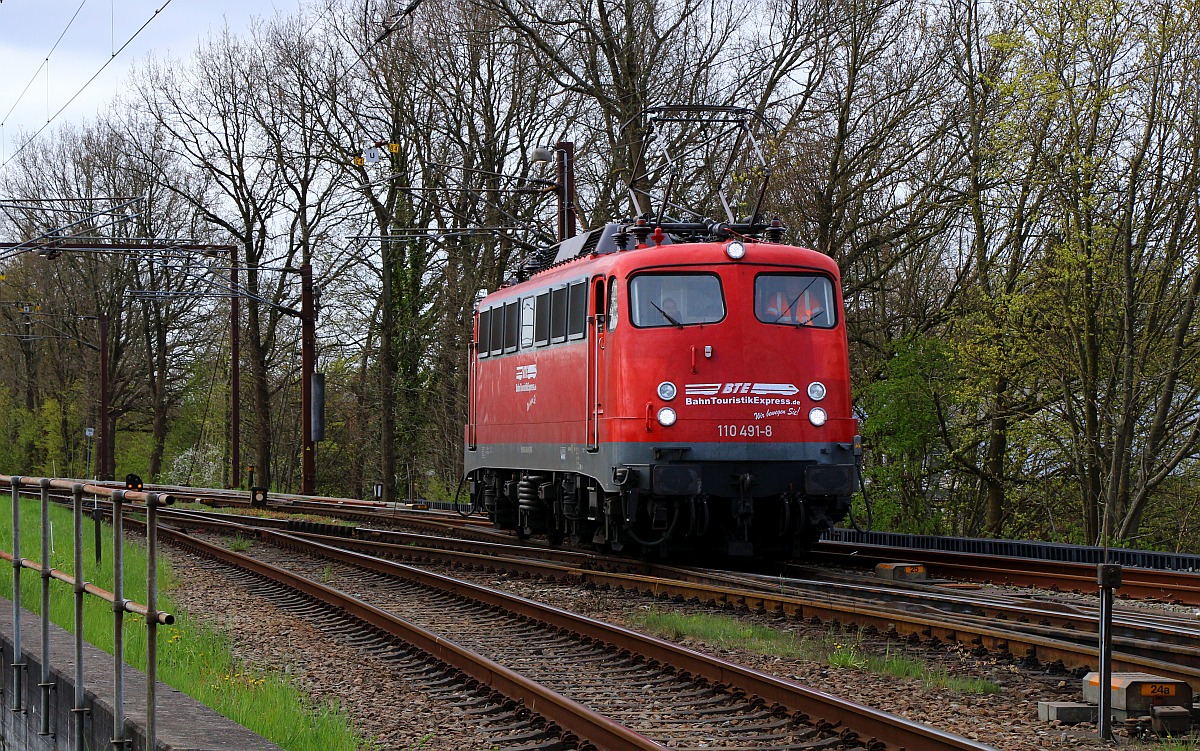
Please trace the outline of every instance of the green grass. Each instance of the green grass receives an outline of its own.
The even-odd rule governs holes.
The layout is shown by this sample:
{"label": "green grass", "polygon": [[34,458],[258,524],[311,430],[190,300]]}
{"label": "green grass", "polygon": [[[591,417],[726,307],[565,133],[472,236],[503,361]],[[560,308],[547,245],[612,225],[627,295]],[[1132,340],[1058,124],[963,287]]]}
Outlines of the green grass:
{"label": "green grass", "polygon": [[[233,658],[227,638],[198,622],[186,612],[178,612],[169,593],[188,584],[177,577],[165,560],[159,560],[159,608],[177,616],[175,626],[158,628],[159,678],[289,751],[316,751],[369,748],[368,742],[354,734],[344,711],[336,706],[319,706],[281,674],[260,671]],[[93,521],[85,520],[84,574],[89,583],[113,591],[112,529],[107,523],[102,530],[102,564],[95,564]],[[113,649],[113,619],[110,604],[90,595],[85,598],[84,638],[90,643],[111,653]],[[70,573],[73,569],[71,510],[53,505],[51,509],[52,546],[50,562],[53,567]],[[145,604],[147,563],[143,545],[128,541],[124,546],[125,598]],[[24,500],[21,505],[22,557],[41,562],[40,503]],[[147,635],[144,619],[126,614],[124,629],[127,663],[140,670],[145,670]],[[54,581],[51,590],[51,619],[62,628],[74,631],[73,593],[69,585]],[[22,606],[40,613],[40,576],[27,568],[21,575]],[[6,493],[0,501],[0,549],[12,552],[11,495]],[[12,597],[12,566],[0,566],[0,593]]]}
{"label": "green grass", "polygon": [[169,508],[175,510],[210,513],[219,513],[249,517],[306,521],[341,526],[357,526],[358,522],[330,516],[326,516],[310,513],[298,513],[284,512],[268,509],[231,506],[216,506],[194,502],[177,502]]}
{"label": "green grass", "polygon": [[1200,739],[1188,738],[1179,739],[1168,737],[1168,739],[1145,742],[1141,742],[1134,745],[1133,748],[1157,751],[1200,751]]}
{"label": "green grass", "polygon": [[763,626],[745,623],[723,615],[682,613],[651,610],[634,617],[636,625],[645,630],[672,640],[695,639],[719,648],[743,650],[763,655],[799,659],[826,664],[833,668],[860,670],[902,678],[918,679],[928,688],[975,694],[998,693],[1002,688],[994,682],[978,679],[953,678],[946,670],[932,668],[921,661],[905,655],[892,653],[890,647],[885,655],[875,655],[864,651],[860,634],[850,637],[832,632],[819,639],[799,639],[792,633]]}

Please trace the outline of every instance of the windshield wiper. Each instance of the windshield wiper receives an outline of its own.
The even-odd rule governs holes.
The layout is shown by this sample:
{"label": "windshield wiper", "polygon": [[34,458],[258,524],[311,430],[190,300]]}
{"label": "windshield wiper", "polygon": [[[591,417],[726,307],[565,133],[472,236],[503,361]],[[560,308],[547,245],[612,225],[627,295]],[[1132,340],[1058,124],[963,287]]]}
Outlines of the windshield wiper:
{"label": "windshield wiper", "polygon": [[815,327],[814,320],[823,313],[823,309],[817,308],[809,313],[807,317],[802,320],[797,320],[794,325],[798,328],[807,327]]}
{"label": "windshield wiper", "polygon": [[652,301],[649,303],[668,321],[672,324],[680,328],[684,328],[683,324],[668,314],[660,307]]}
{"label": "windshield wiper", "polygon": [[[795,311],[799,301],[817,279],[817,277],[812,277],[790,302],[787,309],[779,314],[771,323],[779,323],[785,316],[790,315]],[[803,322],[799,321],[799,316],[796,316],[797,320],[793,325],[798,327],[812,325],[811,322],[818,313],[810,313],[809,317]]]}

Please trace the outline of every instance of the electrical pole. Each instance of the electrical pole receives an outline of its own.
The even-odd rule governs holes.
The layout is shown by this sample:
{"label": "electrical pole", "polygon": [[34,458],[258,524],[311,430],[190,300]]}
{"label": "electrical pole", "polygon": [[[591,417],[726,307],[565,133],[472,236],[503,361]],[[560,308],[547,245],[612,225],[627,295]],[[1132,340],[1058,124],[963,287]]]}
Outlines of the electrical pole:
{"label": "electrical pole", "polygon": [[109,360],[108,338],[109,330],[109,318],[105,313],[98,316],[100,368],[100,434],[98,447],[97,466],[98,479],[109,480],[113,479],[115,468],[113,445],[115,432],[110,413]]}
{"label": "electrical pole", "polygon": [[233,488],[240,490],[242,474],[240,443],[240,298],[238,264],[238,246],[230,245],[231,268],[230,275],[231,285],[230,330],[231,352],[230,408],[231,458],[232,470],[231,483]]}
{"label": "electrical pole", "polygon": [[313,433],[313,384],[315,368],[316,323],[311,264],[305,263],[300,268],[302,290],[301,297],[302,352],[301,357],[302,401],[301,405],[302,419],[302,462],[301,495],[315,495],[315,464],[316,444]]}
{"label": "electrical pole", "polygon": [[570,141],[559,141],[555,146],[556,178],[556,194],[558,201],[558,240],[561,241],[575,236],[577,223],[575,196],[574,153],[574,143]]}

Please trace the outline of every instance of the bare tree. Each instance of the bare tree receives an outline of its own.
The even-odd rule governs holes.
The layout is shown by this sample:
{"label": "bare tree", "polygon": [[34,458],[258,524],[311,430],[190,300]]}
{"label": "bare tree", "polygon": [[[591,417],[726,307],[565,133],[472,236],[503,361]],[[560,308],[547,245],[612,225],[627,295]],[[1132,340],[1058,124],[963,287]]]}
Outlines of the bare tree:
{"label": "bare tree", "polygon": [[229,234],[241,248],[247,300],[247,350],[251,373],[254,456],[261,484],[270,486],[272,467],[271,375],[286,279],[279,273],[262,271],[272,263],[291,264],[295,248],[273,244],[284,186],[268,139],[259,126],[255,93],[266,74],[259,49],[236,39],[227,30],[200,46],[189,65],[167,62],[148,62],[139,73],[134,105],[164,131],[162,149],[187,163],[207,177],[208,192],[194,196],[180,188],[173,188],[196,204],[206,219]]}

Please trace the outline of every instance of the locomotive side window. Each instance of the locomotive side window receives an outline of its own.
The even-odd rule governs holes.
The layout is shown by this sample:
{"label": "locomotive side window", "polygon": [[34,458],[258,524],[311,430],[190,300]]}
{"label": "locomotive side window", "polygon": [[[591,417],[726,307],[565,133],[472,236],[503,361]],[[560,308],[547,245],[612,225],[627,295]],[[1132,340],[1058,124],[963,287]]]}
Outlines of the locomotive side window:
{"label": "locomotive side window", "polygon": [[551,319],[551,342],[556,343],[566,341],[567,335],[568,307],[568,287],[551,290],[551,303],[550,307]]}
{"label": "locomotive side window", "polygon": [[519,330],[519,320],[518,301],[514,301],[504,304],[504,320],[505,318],[503,350],[506,353],[513,352],[517,350]]}
{"label": "locomotive side window", "polygon": [[521,349],[527,349],[534,346],[534,305],[535,301],[533,297],[525,297],[521,301],[520,344]]}
{"label": "locomotive side window", "polygon": [[608,304],[607,323],[609,332],[615,330],[618,320],[618,285],[615,277],[610,277],[608,291]]}
{"label": "locomotive side window", "polygon": [[489,345],[490,337],[490,328],[491,310],[484,310],[479,313],[477,354],[481,357],[486,357],[490,355],[490,349]]}
{"label": "locomotive side window", "polygon": [[584,338],[586,331],[587,301],[587,281],[570,284],[569,291],[568,335],[570,339]]}
{"label": "locomotive side window", "polygon": [[544,292],[537,295],[535,303],[535,319],[534,332],[535,344],[542,347],[550,342],[550,292]]}
{"label": "locomotive side window", "polygon": [[629,286],[631,323],[637,327],[644,328],[716,323],[725,317],[725,307],[720,279],[715,274],[697,273],[693,274],[641,274],[632,279]]}
{"label": "locomotive side window", "polygon": [[502,305],[491,309],[490,336],[490,353],[493,355],[498,355],[502,353],[503,349],[504,325],[504,309]]}
{"label": "locomotive side window", "polygon": [[824,275],[794,273],[790,274],[771,273],[758,275],[755,280],[755,316],[763,323],[801,327],[833,328],[837,322],[834,290],[830,279]]}

